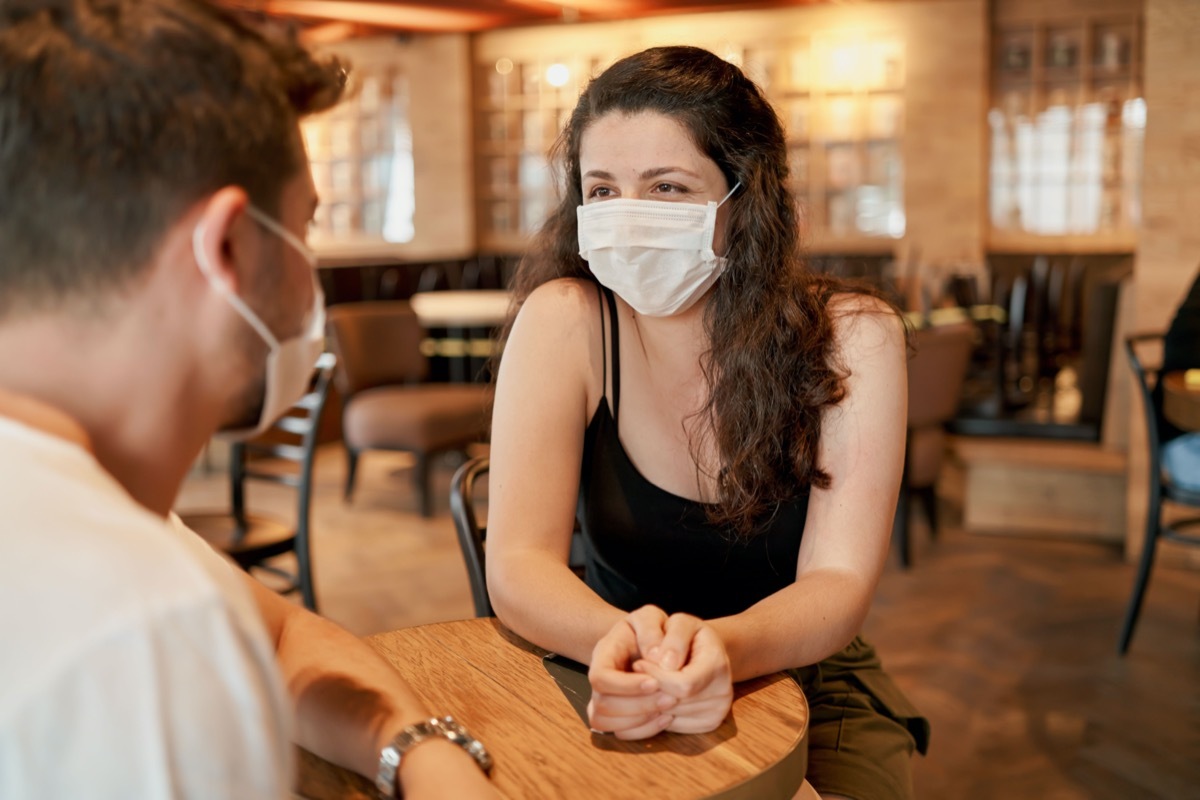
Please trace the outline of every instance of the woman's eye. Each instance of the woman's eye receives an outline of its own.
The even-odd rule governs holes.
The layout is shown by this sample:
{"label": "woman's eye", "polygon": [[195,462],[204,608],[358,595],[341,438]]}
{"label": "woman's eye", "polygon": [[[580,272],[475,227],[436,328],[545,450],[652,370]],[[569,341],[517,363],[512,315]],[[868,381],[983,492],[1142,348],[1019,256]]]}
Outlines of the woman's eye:
{"label": "woman's eye", "polygon": [[668,183],[661,183],[656,186],[654,192],[662,194],[672,194],[687,193],[687,190],[680,186]]}
{"label": "woman's eye", "polygon": [[590,191],[588,195],[589,198],[606,198],[612,196],[612,191],[609,187],[603,186],[597,186]]}

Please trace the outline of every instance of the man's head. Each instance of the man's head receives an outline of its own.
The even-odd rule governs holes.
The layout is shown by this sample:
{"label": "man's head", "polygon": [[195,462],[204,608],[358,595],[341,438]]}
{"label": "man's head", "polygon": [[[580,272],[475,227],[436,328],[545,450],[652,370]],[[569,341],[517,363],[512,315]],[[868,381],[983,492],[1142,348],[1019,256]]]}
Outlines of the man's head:
{"label": "man's head", "polygon": [[298,118],[336,103],[346,76],[337,62],[321,63],[289,38],[256,31],[204,0],[0,0],[0,397],[24,396],[78,424],[103,465],[143,504],[165,513],[194,454],[217,427],[240,427],[260,420],[265,398],[286,398],[313,362],[297,367],[320,341],[312,260],[302,241],[317,202],[298,126]]}
{"label": "man's head", "polygon": [[167,229],[198,201],[227,186],[242,187],[252,203],[272,215],[279,215],[285,186],[307,169],[297,125],[300,116],[329,107],[339,98],[345,73],[336,63],[320,64],[294,42],[262,35],[203,0],[0,0],[0,318],[68,307],[85,312],[135,284],[151,262]]}

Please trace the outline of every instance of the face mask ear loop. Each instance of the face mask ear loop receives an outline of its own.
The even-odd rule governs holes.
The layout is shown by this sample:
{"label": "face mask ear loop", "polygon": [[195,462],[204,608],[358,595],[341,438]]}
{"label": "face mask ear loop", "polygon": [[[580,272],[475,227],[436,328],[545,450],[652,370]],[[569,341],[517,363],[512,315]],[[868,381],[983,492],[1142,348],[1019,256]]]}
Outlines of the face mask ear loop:
{"label": "face mask ear loop", "polygon": [[708,227],[708,244],[705,252],[712,258],[717,258],[715,252],[712,248],[713,237],[715,236],[715,222],[716,212],[737,190],[742,185],[739,180],[721,200],[714,205],[711,200],[708,206],[709,214],[706,224]]}
{"label": "face mask ear loop", "polygon": [[725,203],[742,185],[739,180],[729,191],[722,199],[717,205],[719,207]]}
{"label": "face mask ear loop", "polygon": [[288,229],[252,204],[248,204],[245,209],[246,214],[271,232],[278,236],[297,251],[305,260],[311,268],[316,269],[318,260],[314,251],[310,248]]}
{"label": "face mask ear loop", "polygon": [[218,279],[204,248],[204,235],[206,231],[207,220],[202,220],[193,231],[193,250],[198,265],[213,288],[224,296],[249,325],[257,332],[274,352],[280,348],[279,341],[252,310],[247,306],[243,300],[229,289],[228,285]]}

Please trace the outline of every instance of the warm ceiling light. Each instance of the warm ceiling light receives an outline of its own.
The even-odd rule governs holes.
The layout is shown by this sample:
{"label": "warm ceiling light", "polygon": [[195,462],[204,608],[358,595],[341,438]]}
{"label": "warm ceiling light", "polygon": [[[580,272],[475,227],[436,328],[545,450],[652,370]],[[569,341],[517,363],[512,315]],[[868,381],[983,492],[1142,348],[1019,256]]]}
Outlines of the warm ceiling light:
{"label": "warm ceiling light", "polygon": [[546,80],[552,86],[558,88],[565,86],[570,77],[569,69],[566,65],[559,63],[555,63],[548,67],[546,73]]}
{"label": "warm ceiling light", "polygon": [[377,3],[352,0],[266,0],[262,9],[267,14],[343,21],[406,30],[441,31],[469,31],[484,30],[509,21],[508,16],[475,11],[437,8],[399,3]]}

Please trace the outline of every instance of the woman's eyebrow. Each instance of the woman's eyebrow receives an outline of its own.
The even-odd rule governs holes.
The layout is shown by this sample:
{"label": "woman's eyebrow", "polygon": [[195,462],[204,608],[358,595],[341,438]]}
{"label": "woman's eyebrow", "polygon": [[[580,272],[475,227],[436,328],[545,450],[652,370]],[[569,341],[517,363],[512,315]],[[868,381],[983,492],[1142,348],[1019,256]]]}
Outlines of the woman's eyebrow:
{"label": "woman's eyebrow", "polygon": [[[646,180],[672,173],[681,173],[698,179],[702,176],[694,172],[685,168],[676,166],[665,166],[647,169],[639,174],[639,179]],[[590,170],[583,175],[584,178],[595,178],[603,180],[615,180],[613,174],[603,170]]]}
{"label": "woman's eyebrow", "polygon": [[653,178],[672,173],[681,173],[698,179],[702,176],[694,172],[685,168],[676,166],[667,166],[649,169],[641,173],[639,177],[644,180]]}

